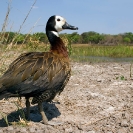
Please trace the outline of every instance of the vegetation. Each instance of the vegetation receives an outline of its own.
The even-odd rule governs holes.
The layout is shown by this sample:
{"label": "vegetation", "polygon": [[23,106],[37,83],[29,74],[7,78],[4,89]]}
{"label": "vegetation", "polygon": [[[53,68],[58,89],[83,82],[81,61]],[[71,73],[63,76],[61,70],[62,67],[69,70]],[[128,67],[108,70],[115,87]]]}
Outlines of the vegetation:
{"label": "vegetation", "polygon": [[[111,57],[115,58],[128,57],[133,57],[133,46],[127,46],[123,45],[111,46],[93,45],[83,44],[68,44],[68,48],[69,54],[72,60],[81,61],[89,61],[89,57]],[[17,56],[21,53],[35,51],[48,51],[50,46],[45,44],[36,44],[32,45],[32,44],[27,45],[23,44],[24,45],[16,45],[11,48],[12,49],[7,49],[7,46],[1,46],[0,49],[1,56],[0,60],[4,60],[4,61],[6,60],[2,58],[2,55],[7,55],[7,57],[8,59],[8,56],[12,56],[13,59],[17,58],[15,56],[15,55]],[[4,70],[5,70],[4,66],[3,69]],[[14,54],[14,55],[12,54],[13,52]],[[6,54],[7,53],[9,54]]]}
{"label": "vegetation", "polygon": [[[117,45],[121,44],[128,45],[133,45],[133,33],[130,32],[116,35],[100,34],[95,32],[89,31],[91,32],[85,32],[81,34],[79,34],[76,32],[75,32],[71,34],[61,34],[61,36],[66,36],[67,40],[68,38],[69,43],[74,44],[83,44],[100,45],[108,46],[113,45]],[[18,33],[20,34],[13,32],[1,32],[0,35],[0,43],[4,45],[5,44],[10,44],[11,42],[15,44],[21,44],[26,43],[24,44],[32,43],[36,43],[34,42],[47,44],[48,40],[45,33],[40,32],[32,34],[24,34]]]}
{"label": "vegetation", "polygon": [[117,45],[119,46],[100,46],[92,45],[94,46],[80,45],[81,46],[75,45],[71,45],[73,46],[72,53],[71,55],[74,56],[99,56],[114,57],[133,57],[133,46]]}

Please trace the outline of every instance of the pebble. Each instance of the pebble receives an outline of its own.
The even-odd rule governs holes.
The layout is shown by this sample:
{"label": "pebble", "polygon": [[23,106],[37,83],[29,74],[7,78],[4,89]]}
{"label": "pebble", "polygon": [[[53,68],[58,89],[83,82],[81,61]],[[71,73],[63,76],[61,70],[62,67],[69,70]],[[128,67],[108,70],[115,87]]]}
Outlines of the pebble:
{"label": "pebble", "polygon": [[20,132],[25,133],[27,132],[27,129],[26,128],[22,128],[21,127]]}
{"label": "pebble", "polygon": [[94,131],[89,131],[86,133],[97,133]]}
{"label": "pebble", "polygon": [[7,130],[9,131],[13,131],[15,129],[11,126],[9,126]]}
{"label": "pebble", "polygon": [[36,132],[35,131],[35,128],[31,128],[28,130],[32,133]]}
{"label": "pebble", "polygon": [[121,126],[124,127],[128,127],[128,123],[126,119],[122,119]]}
{"label": "pebble", "polygon": [[1,131],[0,129],[0,133],[3,133],[2,129]]}
{"label": "pebble", "polygon": [[131,119],[130,122],[133,126],[133,119]]}
{"label": "pebble", "polygon": [[100,79],[97,79],[97,82],[102,82],[102,79],[98,78]]}
{"label": "pebble", "polygon": [[72,127],[68,127],[70,128],[66,128],[65,131],[67,133],[71,133],[73,131]]}

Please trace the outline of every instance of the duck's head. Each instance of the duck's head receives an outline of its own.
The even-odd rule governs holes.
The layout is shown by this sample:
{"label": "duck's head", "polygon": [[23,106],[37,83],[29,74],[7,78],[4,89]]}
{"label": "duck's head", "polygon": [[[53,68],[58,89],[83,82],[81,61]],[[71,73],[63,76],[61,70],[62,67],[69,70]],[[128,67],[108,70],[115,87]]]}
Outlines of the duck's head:
{"label": "duck's head", "polygon": [[65,29],[76,30],[78,30],[78,27],[72,26],[66,22],[66,21],[63,17],[55,15],[53,16],[51,16],[48,20],[46,26],[46,32],[49,31],[53,32],[55,35],[58,35],[58,31],[59,32]]}

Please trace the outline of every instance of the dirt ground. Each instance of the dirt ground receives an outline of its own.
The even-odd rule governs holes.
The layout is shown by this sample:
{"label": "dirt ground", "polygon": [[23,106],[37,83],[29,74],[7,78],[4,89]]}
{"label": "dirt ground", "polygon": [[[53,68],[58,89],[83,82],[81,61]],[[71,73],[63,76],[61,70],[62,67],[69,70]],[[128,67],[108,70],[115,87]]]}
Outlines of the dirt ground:
{"label": "dirt ground", "polygon": [[[7,127],[1,114],[0,117],[0,133],[34,133],[133,133],[133,78],[129,75],[133,76],[132,71],[130,71],[131,63],[118,63],[113,62],[109,63],[72,63],[72,75],[69,82],[62,93],[54,99],[54,103],[44,103],[44,110],[49,120],[50,121],[56,123],[55,125],[44,125],[41,121],[41,116],[38,112],[37,106],[32,106],[30,115],[31,119],[27,126],[21,125],[23,124],[17,125],[12,123],[11,125]],[[18,100],[16,98],[12,98],[8,100],[4,100],[0,101],[0,112],[7,115],[8,121],[9,123],[15,121],[20,120],[18,110],[17,112],[17,107],[13,102]],[[24,99],[22,99],[22,105],[25,109]]]}

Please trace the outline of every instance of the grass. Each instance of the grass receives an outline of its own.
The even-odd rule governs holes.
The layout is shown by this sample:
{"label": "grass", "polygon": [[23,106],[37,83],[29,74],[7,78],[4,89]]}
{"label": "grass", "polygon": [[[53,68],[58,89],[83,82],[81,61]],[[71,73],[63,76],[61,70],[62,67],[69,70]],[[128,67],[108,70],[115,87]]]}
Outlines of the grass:
{"label": "grass", "polygon": [[74,45],[76,44],[72,45],[71,56],[72,60],[80,62],[90,61],[97,62],[105,61],[109,60],[104,58],[106,57],[119,58],[123,59],[121,58],[133,57],[133,46],[120,45],[116,46],[103,46],[95,45],[79,44]]}
{"label": "grass", "polygon": [[85,44],[87,45],[72,45],[72,54],[70,55],[75,56],[98,56],[113,57],[133,57],[133,46],[117,45],[119,46],[99,46],[93,45],[95,46],[89,45]]}
{"label": "grass", "polygon": [[[15,103],[14,104],[16,108],[16,112],[13,116],[13,114],[7,114],[0,111],[0,114],[3,119],[5,122],[7,126],[12,125],[16,125],[25,127],[26,126],[30,125],[31,124],[29,120],[28,122],[26,119],[25,113],[23,109],[23,107],[21,103],[21,99],[19,97],[17,101],[15,100],[11,103]],[[8,102],[12,102],[11,101],[7,99]],[[5,101],[4,99],[3,102]],[[8,118],[9,117],[11,118]]]}
{"label": "grass", "polygon": [[[72,61],[83,62],[104,62],[109,61],[108,58],[108,57],[119,58],[123,59],[123,57],[133,57],[133,46],[120,45],[116,46],[101,46],[97,45],[79,44],[72,44],[74,45],[69,45],[68,48],[70,52],[70,57]],[[39,52],[45,51],[49,51],[49,45],[43,44],[24,44],[22,45],[13,45],[13,47],[8,49],[8,46],[4,45],[0,45],[0,76],[5,72],[11,62],[15,59],[22,53],[36,51],[41,51]],[[132,58],[128,60],[132,62]],[[106,56],[107,58],[107,59],[105,58]],[[127,59],[124,60],[127,61]]]}
{"label": "grass", "polygon": [[[120,45],[114,46],[103,46],[95,45],[79,44],[74,44],[70,47],[69,45],[69,49],[71,52],[71,56],[98,56],[102,57],[100,56],[109,57],[115,57],[113,58],[117,57],[121,58],[122,57],[133,57],[133,46]],[[12,49],[7,49],[6,46],[2,46],[0,47],[0,51],[1,53],[10,51],[19,52],[23,52],[40,51],[48,51],[49,49],[49,45],[43,44],[37,45],[29,44],[27,45],[20,45],[16,46],[16,45],[11,48]]]}
{"label": "grass", "polygon": [[6,115],[2,112],[0,112],[1,115],[5,122],[8,127],[9,125],[9,121],[8,123],[7,115]]}
{"label": "grass", "polygon": [[[70,58],[74,61],[88,61],[90,60],[89,57],[109,57],[118,58],[129,57],[133,57],[133,46],[120,45],[116,46],[101,46],[97,45],[79,44],[72,44],[74,45],[69,45],[68,48],[70,52]],[[1,67],[1,71],[4,71],[6,69],[5,64],[10,64],[13,60],[11,59],[14,59],[18,57],[21,53],[35,51],[48,51],[49,49],[49,45],[43,44],[28,44],[26,45],[14,45],[11,49],[7,49],[7,46],[0,46],[0,57]]]}

